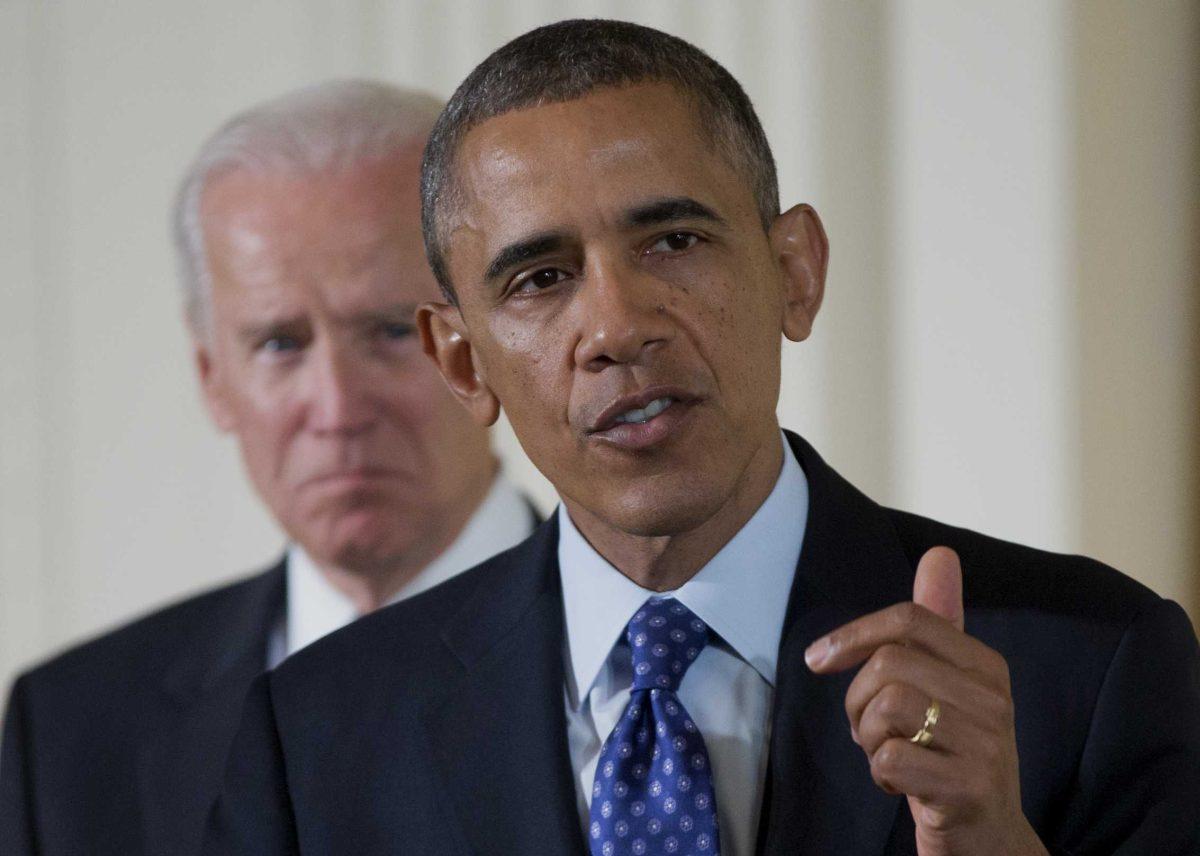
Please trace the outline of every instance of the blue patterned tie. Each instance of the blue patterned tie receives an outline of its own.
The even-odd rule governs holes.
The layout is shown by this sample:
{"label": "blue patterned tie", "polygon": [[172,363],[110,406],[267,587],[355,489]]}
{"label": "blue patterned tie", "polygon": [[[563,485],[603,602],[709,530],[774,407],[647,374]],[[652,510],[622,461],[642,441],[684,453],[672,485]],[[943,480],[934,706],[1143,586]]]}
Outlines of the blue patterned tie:
{"label": "blue patterned tie", "polygon": [[674,598],[651,597],[631,619],[625,632],[632,652],[634,678],[629,704],[601,749],[592,792],[589,839],[592,856],[637,856],[665,854],[719,854],[719,843],[715,800],[707,750],[701,734],[676,694],[683,676],[708,641],[708,626]]}

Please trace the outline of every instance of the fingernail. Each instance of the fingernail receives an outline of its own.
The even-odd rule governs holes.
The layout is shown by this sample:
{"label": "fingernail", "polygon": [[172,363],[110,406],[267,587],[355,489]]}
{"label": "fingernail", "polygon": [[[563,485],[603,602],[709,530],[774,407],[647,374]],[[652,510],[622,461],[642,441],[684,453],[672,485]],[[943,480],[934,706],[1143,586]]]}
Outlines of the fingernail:
{"label": "fingernail", "polygon": [[830,645],[828,637],[822,637],[814,642],[806,649],[805,656],[806,662],[810,669],[814,669],[822,664],[829,654]]}

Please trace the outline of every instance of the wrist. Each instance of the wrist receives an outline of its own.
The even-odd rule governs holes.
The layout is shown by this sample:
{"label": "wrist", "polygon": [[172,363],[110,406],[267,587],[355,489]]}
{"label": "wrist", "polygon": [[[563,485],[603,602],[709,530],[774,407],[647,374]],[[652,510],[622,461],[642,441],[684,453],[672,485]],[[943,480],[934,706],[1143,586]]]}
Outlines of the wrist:
{"label": "wrist", "polygon": [[1015,856],[1050,856],[1048,851],[1026,818],[1022,815],[1019,824],[1015,824],[1015,835],[1008,849],[1006,848],[1005,853]]}

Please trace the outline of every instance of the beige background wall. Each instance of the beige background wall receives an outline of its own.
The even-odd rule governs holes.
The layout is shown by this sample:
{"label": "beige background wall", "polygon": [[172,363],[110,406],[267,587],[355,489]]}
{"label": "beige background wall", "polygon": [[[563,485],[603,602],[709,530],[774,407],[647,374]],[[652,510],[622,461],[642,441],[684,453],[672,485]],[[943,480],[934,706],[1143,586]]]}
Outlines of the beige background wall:
{"label": "beige background wall", "polygon": [[[1198,438],[1200,119],[1200,7],[1190,2],[761,2],[387,2],[383,0],[211,0],[205,3],[0,0],[0,607],[0,683],[24,664],[157,604],[260,566],[278,554],[282,540],[242,480],[235,449],[207,426],[191,377],[167,238],[166,213],[174,184],[201,139],[228,115],[264,97],[330,76],[367,75],[447,94],[484,53],[532,25],[575,14],[637,19],[690,38],[726,64],[755,99],[778,157],[784,201],[811,201],[824,216],[834,249],[828,297],[813,340],[787,349],[781,419],[810,438],[834,465],[880,500],[1038,546],[1094,554],[1197,610]],[[510,469],[548,505],[553,496],[502,431],[499,441]]]}

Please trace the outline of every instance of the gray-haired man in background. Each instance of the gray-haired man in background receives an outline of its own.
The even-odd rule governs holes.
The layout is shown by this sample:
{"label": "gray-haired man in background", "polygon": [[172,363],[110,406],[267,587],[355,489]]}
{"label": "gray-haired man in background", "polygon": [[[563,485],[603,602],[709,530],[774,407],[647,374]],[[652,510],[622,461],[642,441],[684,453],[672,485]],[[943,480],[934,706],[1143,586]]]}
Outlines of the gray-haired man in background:
{"label": "gray-haired man in background", "polygon": [[251,482],[291,541],[277,566],[247,579],[185,601],[70,651],[19,678],[11,694],[0,764],[0,854],[171,854],[197,851],[205,814],[215,796],[243,698],[253,677],[295,651],[375,608],[425,590],[526,537],[536,520],[531,505],[500,474],[486,434],[456,403],[414,335],[413,308],[439,294],[422,246],[418,184],[421,150],[442,105],[433,98],[373,82],[326,83],[262,104],[234,118],[205,143],[180,187],[174,221],[195,363],[208,409],[218,429],[236,435]]}

